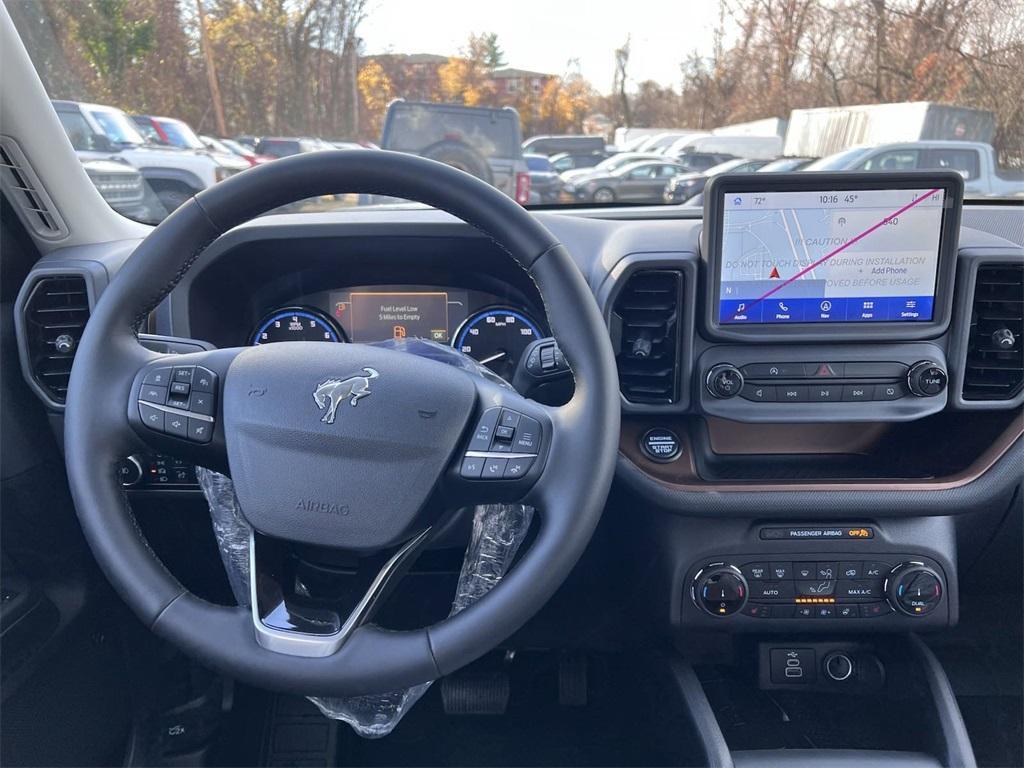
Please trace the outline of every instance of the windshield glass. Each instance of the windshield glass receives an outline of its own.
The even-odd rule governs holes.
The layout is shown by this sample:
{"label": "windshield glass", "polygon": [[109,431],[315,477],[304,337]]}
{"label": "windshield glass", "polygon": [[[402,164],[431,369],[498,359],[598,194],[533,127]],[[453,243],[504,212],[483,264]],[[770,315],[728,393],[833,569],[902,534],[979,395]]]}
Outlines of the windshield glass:
{"label": "windshield glass", "polygon": [[[739,170],[859,172],[951,169],[963,175],[967,199],[1024,199],[1024,13],[1004,0],[801,0],[779,7],[764,0],[709,0],[703,4],[648,0],[612,9],[524,0],[513,6],[457,0],[441,3],[403,0],[3,0],[49,94],[63,104],[61,122],[79,153],[95,151],[95,133],[102,131],[123,156],[142,140],[201,150],[200,135],[236,140],[257,156],[245,161],[255,165],[313,151],[400,151],[442,162],[479,178],[525,206],[682,205],[682,195],[667,194],[676,170],[654,170],[645,181],[622,171],[633,163],[661,159],[705,175]],[[165,152],[159,176],[192,180],[190,187],[162,193],[168,208],[239,170],[226,165],[205,175],[185,166],[195,155]],[[289,211],[319,212],[408,203],[393,198],[339,193],[296,204]],[[135,127],[120,111],[157,120],[158,125]]]}
{"label": "windshield glass", "polygon": [[145,143],[145,140],[130,120],[121,112],[102,110],[92,110],[90,113],[95,121],[99,124],[100,128],[110,141],[117,143],[138,145]]}

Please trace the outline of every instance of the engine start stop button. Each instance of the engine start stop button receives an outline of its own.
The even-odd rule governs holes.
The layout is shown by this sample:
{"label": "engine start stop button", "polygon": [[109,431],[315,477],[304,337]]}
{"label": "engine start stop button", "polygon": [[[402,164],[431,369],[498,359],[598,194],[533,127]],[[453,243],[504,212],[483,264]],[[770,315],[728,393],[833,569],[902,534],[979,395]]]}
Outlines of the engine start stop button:
{"label": "engine start stop button", "polygon": [[662,428],[653,428],[644,433],[640,441],[640,447],[645,456],[655,462],[666,463],[674,460],[681,454],[681,445],[679,439],[675,433],[668,429]]}

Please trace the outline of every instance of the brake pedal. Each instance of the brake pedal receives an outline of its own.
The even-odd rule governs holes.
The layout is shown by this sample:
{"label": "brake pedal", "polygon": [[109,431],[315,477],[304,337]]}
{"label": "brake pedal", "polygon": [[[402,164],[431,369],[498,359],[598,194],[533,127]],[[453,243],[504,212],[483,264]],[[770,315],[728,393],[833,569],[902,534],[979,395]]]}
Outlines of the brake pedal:
{"label": "brake pedal", "polygon": [[587,705],[588,695],[588,668],[587,655],[580,653],[566,653],[561,656],[559,660],[558,679],[559,705],[569,707],[583,707]]}
{"label": "brake pedal", "polygon": [[441,682],[441,691],[444,710],[447,715],[501,715],[505,713],[509,702],[510,688],[509,675],[503,672],[498,672],[481,676],[456,676],[443,678]]}

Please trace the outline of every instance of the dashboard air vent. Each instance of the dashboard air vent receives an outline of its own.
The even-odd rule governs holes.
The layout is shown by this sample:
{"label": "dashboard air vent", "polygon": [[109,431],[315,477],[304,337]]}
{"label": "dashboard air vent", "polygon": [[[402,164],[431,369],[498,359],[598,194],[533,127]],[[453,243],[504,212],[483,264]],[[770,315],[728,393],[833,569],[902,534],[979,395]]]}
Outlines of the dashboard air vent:
{"label": "dashboard air vent", "polygon": [[64,404],[75,352],[90,313],[86,280],[80,275],[55,275],[43,277],[36,282],[24,306],[24,323],[26,344],[33,378],[49,397],[58,404]]}
{"label": "dashboard air vent", "polygon": [[673,404],[678,398],[678,368],[680,311],[682,295],[682,274],[676,270],[638,270],[630,276],[614,302],[612,319],[613,337],[618,339],[616,356],[621,392],[628,402],[642,404]]}
{"label": "dashboard air vent", "polygon": [[966,400],[1008,401],[1018,394],[1024,384],[1024,264],[983,264],[978,267],[973,301],[962,397]]}
{"label": "dashboard air vent", "polygon": [[19,209],[27,226],[42,238],[53,239],[65,237],[68,231],[62,220],[56,213],[56,209],[16,143],[7,137],[1,137],[0,142],[0,180],[10,202]]}

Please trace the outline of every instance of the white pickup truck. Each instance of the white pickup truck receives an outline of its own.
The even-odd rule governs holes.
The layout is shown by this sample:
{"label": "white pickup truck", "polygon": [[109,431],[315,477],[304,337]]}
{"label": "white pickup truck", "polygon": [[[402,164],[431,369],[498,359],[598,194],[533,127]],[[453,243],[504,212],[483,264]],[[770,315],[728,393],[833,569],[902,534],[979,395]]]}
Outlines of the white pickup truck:
{"label": "white pickup truck", "polygon": [[1006,169],[999,167],[993,146],[984,143],[950,140],[934,140],[853,147],[820,159],[806,166],[802,170],[836,171],[847,170],[870,171],[901,171],[923,169],[943,169],[959,171],[964,178],[966,197],[1024,197],[1024,171]]}
{"label": "white pickup truck", "polygon": [[224,166],[207,153],[159,146],[148,145],[132,121],[119,109],[104,105],[58,100],[53,100],[53,106],[80,160],[110,160],[124,162],[137,169],[169,213],[193,195],[239,171],[238,166]]}

